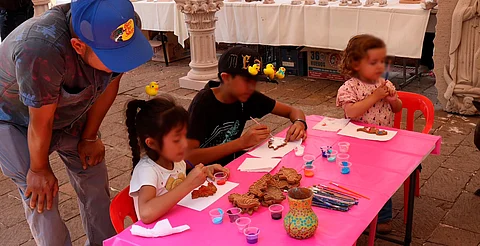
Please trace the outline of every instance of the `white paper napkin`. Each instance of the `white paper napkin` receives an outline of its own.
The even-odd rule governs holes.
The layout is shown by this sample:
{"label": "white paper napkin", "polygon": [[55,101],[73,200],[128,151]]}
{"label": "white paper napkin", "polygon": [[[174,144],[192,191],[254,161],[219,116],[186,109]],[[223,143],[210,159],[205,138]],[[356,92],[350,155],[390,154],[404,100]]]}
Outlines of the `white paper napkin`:
{"label": "white paper napkin", "polygon": [[246,158],[242,164],[238,167],[238,170],[248,172],[269,172],[275,168],[279,163],[282,159],[264,158]]}
{"label": "white paper napkin", "polygon": [[152,229],[148,229],[141,226],[136,225],[132,225],[131,230],[132,235],[144,237],[156,237],[167,236],[173,234],[182,232],[187,230],[191,228],[187,225],[184,225],[173,228],[172,227],[168,219],[163,219],[165,220],[158,221]]}
{"label": "white paper napkin", "polygon": [[321,121],[314,126],[313,129],[316,130],[328,131],[337,132],[337,131],[342,129],[349,123],[350,119],[339,119],[327,117],[324,117]]}

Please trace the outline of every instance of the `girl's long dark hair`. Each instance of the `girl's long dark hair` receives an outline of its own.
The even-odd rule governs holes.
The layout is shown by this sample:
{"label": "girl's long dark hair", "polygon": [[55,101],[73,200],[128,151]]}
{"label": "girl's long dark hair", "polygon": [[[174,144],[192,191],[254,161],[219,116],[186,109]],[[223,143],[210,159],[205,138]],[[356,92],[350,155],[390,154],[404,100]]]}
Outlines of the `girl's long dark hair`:
{"label": "girl's long dark hair", "polygon": [[141,148],[143,148],[149,158],[156,161],[160,158],[159,153],[147,146],[145,142],[146,138],[150,137],[156,140],[161,150],[163,143],[163,137],[176,127],[183,127],[187,125],[188,119],[188,113],[183,107],[176,104],[172,97],[163,95],[147,101],[143,100],[132,100],[127,103],[126,116],[126,123],[130,145],[132,152],[133,169],[139,161],[141,154]]}

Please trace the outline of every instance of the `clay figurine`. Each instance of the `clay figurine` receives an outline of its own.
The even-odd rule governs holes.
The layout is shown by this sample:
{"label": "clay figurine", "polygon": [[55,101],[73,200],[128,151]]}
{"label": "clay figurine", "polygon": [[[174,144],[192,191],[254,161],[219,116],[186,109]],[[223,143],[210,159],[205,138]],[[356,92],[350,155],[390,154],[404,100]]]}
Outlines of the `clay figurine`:
{"label": "clay figurine", "polygon": [[304,5],[314,5],[315,4],[315,0],[305,0]]}
{"label": "clay figurine", "polygon": [[340,0],[339,6],[360,6],[363,4],[359,1],[361,0],[351,0],[351,3],[349,3],[349,0]]}
{"label": "clay figurine", "polygon": [[387,6],[387,0],[366,0],[364,5],[365,7],[369,7],[374,5],[374,3],[378,3],[379,5],[379,7],[383,7]]}
{"label": "clay figurine", "polygon": [[302,1],[298,0],[292,0],[291,3],[291,5],[301,5]]}
{"label": "clay figurine", "polygon": [[319,5],[323,6],[327,6],[329,1],[330,0],[319,0]]}
{"label": "clay figurine", "polygon": [[284,138],[270,138],[268,142],[268,148],[270,148],[274,150],[276,150],[287,145],[287,143]]}
{"label": "clay figurine", "polygon": [[273,4],[276,2],[273,0],[264,0],[263,3],[266,4]]}
{"label": "clay figurine", "polygon": [[353,6],[360,6],[363,4],[359,1],[361,0],[352,0],[350,4],[348,5]]}

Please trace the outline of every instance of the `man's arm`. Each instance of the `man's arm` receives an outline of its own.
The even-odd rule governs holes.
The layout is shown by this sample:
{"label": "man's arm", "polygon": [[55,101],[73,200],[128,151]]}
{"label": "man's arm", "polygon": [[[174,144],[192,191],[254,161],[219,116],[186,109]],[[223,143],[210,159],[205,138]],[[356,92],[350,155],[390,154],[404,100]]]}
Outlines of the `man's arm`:
{"label": "man's arm", "polygon": [[84,169],[86,169],[87,165],[95,165],[102,161],[104,157],[104,146],[100,139],[97,139],[97,134],[100,126],[104,118],[114,101],[117,95],[119,87],[119,84],[122,74],[121,74],[111,82],[102,94],[92,106],[87,113],[87,121],[78,146],[80,157],[82,161]]}
{"label": "man's arm", "polygon": [[82,139],[95,139],[97,135],[100,126],[104,118],[114,101],[117,95],[119,88],[119,83],[121,78],[123,74],[120,74],[110,83],[106,89],[102,94],[92,106],[87,113],[87,120],[85,128],[82,134]]}
{"label": "man's arm", "polygon": [[287,133],[286,138],[287,141],[293,141],[307,138],[306,137],[306,119],[305,114],[301,110],[285,104],[277,102],[273,110],[272,109],[272,114],[274,114],[286,118],[290,119],[293,123]]}
{"label": "man's arm", "polygon": [[26,196],[31,198],[30,201],[30,206],[33,210],[38,203],[38,212],[42,214],[44,207],[45,200],[47,204],[47,210],[51,209],[53,202],[53,198],[58,194],[58,182],[54,175],[49,163],[49,151],[53,129],[54,114],[57,106],[56,104],[49,104],[39,108],[29,107],[29,121],[27,137],[29,154],[30,154],[30,168],[27,174],[27,183]]}

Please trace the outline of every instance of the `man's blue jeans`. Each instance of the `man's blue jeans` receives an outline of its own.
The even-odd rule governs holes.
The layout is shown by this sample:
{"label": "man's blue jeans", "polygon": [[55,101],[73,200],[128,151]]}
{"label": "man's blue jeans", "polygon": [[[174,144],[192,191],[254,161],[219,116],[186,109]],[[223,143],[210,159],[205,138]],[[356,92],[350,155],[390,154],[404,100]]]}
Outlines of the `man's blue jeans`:
{"label": "man's blue jeans", "polygon": [[378,223],[385,223],[391,220],[392,220],[392,199],[389,199],[385,205],[383,206],[378,215]]}

